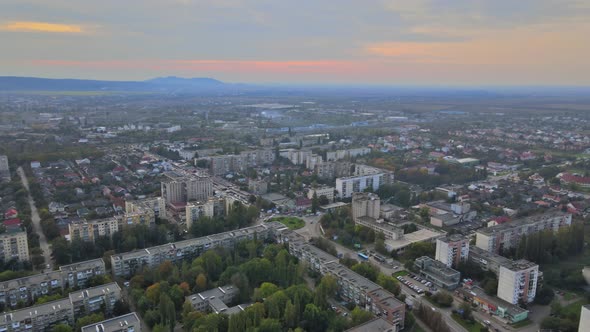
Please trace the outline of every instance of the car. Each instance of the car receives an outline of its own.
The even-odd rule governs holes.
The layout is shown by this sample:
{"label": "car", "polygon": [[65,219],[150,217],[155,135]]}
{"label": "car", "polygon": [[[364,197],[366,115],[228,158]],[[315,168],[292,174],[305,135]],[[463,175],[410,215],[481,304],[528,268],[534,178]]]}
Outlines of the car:
{"label": "car", "polygon": [[46,268],[49,269],[51,269],[51,265],[50,264],[46,264]]}
{"label": "car", "polygon": [[489,325],[491,325],[491,322],[488,320],[484,320],[484,324]]}

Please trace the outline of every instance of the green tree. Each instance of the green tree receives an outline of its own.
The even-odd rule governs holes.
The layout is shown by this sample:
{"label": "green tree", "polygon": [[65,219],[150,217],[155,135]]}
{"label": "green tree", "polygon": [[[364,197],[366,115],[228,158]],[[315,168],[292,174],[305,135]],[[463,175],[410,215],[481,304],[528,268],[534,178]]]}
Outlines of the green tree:
{"label": "green tree", "polygon": [[71,326],[64,324],[60,324],[53,326],[53,327],[51,331],[54,332],[73,332],[73,330]]}
{"label": "green tree", "polygon": [[351,314],[352,326],[356,326],[364,323],[368,321],[373,318],[373,316],[370,312],[363,310],[358,307],[355,307],[351,312]]}

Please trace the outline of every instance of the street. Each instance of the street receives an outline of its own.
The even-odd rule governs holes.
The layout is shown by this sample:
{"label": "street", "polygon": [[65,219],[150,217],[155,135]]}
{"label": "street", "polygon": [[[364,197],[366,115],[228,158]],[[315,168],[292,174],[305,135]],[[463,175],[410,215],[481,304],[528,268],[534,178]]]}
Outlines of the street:
{"label": "street", "polygon": [[[318,237],[322,236],[319,223],[320,216],[311,216],[309,217],[301,217],[306,223],[303,228],[296,230],[296,232],[302,235],[308,240],[313,237]],[[440,312],[451,329],[456,332],[465,332],[468,331],[464,328],[451,317],[451,308],[445,310],[437,308],[435,309]],[[433,307],[428,301],[423,300],[421,296],[400,282],[401,292],[409,298],[411,297],[414,302],[422,303],[428,307]],[[391,267],[386,266],[377,261],[373,257],[369,257],[369,261],[379,268],[383,274],[390,276],[395,272],[403,270],[403,265],[394,263],[394,266],[399,266],[398,270]],[[331,241],[336,248],[338,254],[347,255],[356,259],[358,253],[333,241]]]}
{"label": "street", "polygon": [[40,222],[42,222],[29,189],[29,185],[28,180],[21,166],[16,170],[21,179],[23,185],[28,193],[28,200],[30,205],[31,213],[31,218],[34,231],[38,234],[39,238],[40,248],[42,249],[45,260],[45,264],[49,265],[50,269],[53,269],[53,263],[51,257],[51,251],[45,235],[42,230]]}

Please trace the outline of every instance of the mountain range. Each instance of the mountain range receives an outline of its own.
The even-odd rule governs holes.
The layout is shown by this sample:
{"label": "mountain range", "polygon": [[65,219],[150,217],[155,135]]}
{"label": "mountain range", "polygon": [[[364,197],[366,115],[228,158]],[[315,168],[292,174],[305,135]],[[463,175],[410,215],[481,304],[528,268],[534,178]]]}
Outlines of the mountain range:
{"label": "mountain range", "polygon": [[212,78],[183,78],[172,76],[155,78],[144,81],[110,81],[78,79],[56,79],[29,77],[0,76],[0,91],[108,91],[163,91],[161,92],[207,90],[207,91],[223,89],[233,86],[235,84],[228,84]]}

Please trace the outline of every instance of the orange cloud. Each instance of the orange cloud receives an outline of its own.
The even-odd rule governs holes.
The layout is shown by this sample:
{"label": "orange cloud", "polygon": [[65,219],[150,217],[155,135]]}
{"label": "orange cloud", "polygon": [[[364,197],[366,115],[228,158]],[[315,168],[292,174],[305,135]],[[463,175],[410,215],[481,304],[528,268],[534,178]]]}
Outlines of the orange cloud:
{"label": "orange cloud", "polygon": [[14,21],[0,26],[0,30],[10,31],[25,32],[37,32],[60,33],[82,33],[83,31],[82,27],[78,25],[63,24],[42,22],[26,21]]}

